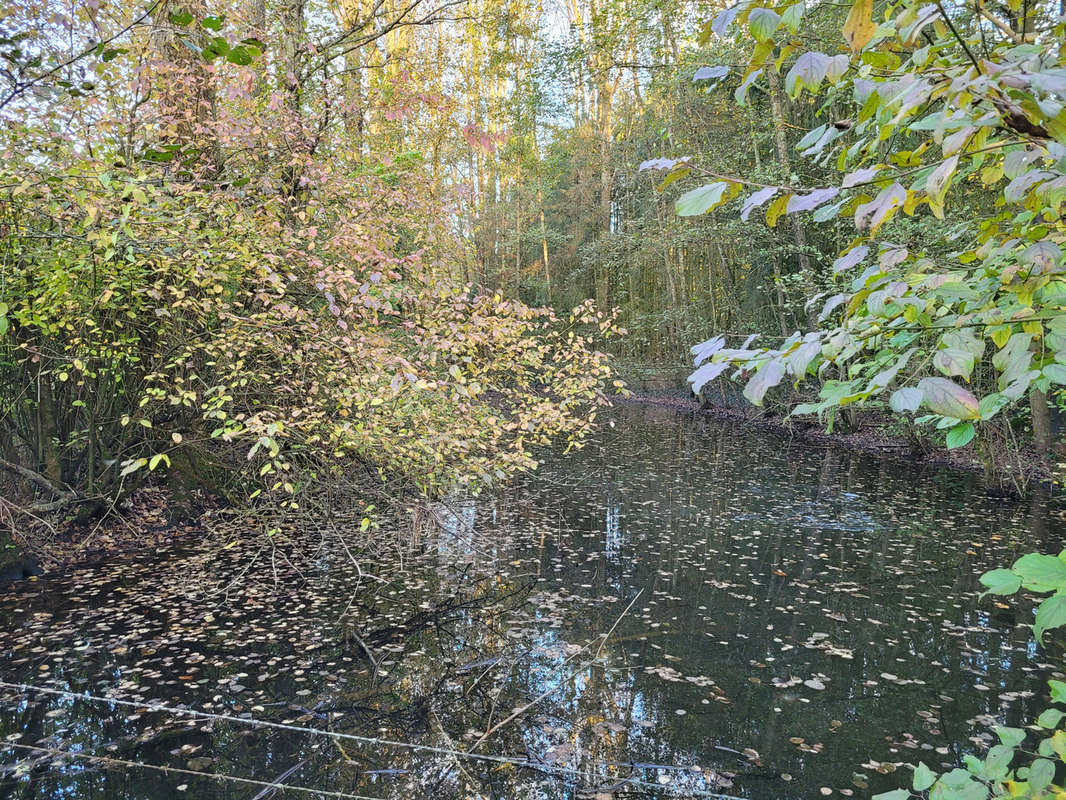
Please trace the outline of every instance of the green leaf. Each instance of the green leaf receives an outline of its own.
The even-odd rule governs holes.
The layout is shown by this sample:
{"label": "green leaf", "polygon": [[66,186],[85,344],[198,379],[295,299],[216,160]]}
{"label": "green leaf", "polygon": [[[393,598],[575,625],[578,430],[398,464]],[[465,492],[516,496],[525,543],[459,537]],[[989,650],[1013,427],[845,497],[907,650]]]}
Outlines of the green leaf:
{"label": "green leaf", "polygon": [[975,427],[970,421],[953,426],[949,431],[946,437],[946,444],[948,449],[956,449],[969,443],[973,438],[975,434]]}
{"label": "green leaf", "polygon": [[159,453],[154,455],[149,462],[148,467],[150,471],[154,471],[160,462],[164,462],[168,468],[170,465],[169,457],[163,453]]}
{"label": "green leaf", "polygon": [[1057,727],[1066,713],[1056,708],[1049,708],[1042,712],[1037,719],[1037,724],[1048,729],[1053,729]]}
{"label": "green leaf", "polygon": [[1034,634],[1039,642],[1044,631],[1066,625],[1066,594],[1052,596],[1045,600],[1038,606],[1034,623]]}
{"label": "green leaf", "polygon": [[227,56],[227,61],[235,65],[244,66],[251,64],[253,60],[251,53],[244,47],[239,45],[231,48]]}
{"label": "green leaf", "polygon": [[1052,556],[1041,554],[1031,553],[1022,557],[1015,562],[1012,569],[1021,576],[1025,588],[1035,591],[1058,591],[1066,588],[1066,562]]}
{"label": "green leaf", "polygon": [[948,347],[937,351],[934,355],[933,363],[936,368],[947,376],[958,376],[968,379],[972,373],[976,362],[975,356],[970,352],[958,348]]}
{"label": "green leaf", "polygon": [[1048,787],[1054,779],[1055,773],[1055,767],[1054,763],[1046,759],[1036,759],[1030,767],[1028,780],[1031,790],[1039,792]]}
{"label": "green leaf", "polygon": [[[1002,744],[998,747],[1002,747],[1009,751],[1017,747],[1024,741],[1026,734],[1024,729],[1011,727],[997,726],[994,729]],[[989,758],[993,755],[994,750],[996,754],[996,759],[1002,759],[1004,755],[1003,751],[998,751],[993,747],[989,752]],[[988,760],[986,756],[986,764]]]}
{"label": "green leaf", "polygon": [[148,464],[148,460],[145,458],[141,458],[132,460],[125,465],[120,474],[121,478],[129,475]]}
{"label": "green leaf", "polygon": [[785,88],[790,97],[795,97],[805,88],[814,93],[818,90],[825,78],[829,65],[829,58],[826,54],[819,52],[807,52],[800,56],[786,75]]}
{"label": "green leaf", "polygon": [[725,190],[729,187],[730,183],[725,181],[721,181],[703,186],[685,193],[678,198],[675,205],[676,213],[680,216],[694,216],[706,213],[722,203]]}
{"label": "green leaf", "polygon": [[978,400],[972,393],[947,378],[923,378],[918,384],[918,389],[922,392],[924,405],[934,413],[960,420],[972,420],[978,418]]}
{"label": "green leaf", "polygon": [[979,580],[982,585],[986,587],[986,592],[982,593],[982,598],[985,594],[1008,595],[1013,594],[1021,588],[1022,578],[1011,570],[1001,568],[989,571],[980,576]]}
{"label": "green leaf", "polygon": [[1043,369],[1043,375],[1048,378],[1053,382],[1059,384],[1066,384],[1066,365],[1055,363],[1047,364]]}
{"label": "green leaf", "polygon": [[754,405],[761,405],[765,393],[771,388],[779,384],[785,375],[785,367],[783,361],[779,358],[774,358],[763,364],[745,386],[742,394]]}
{"label": "green leaf", "polygon": [[920,762],[915,766],[912,784],[913,791],[923,791],[931,787],[936,780],[937,775],[924,764]]}
{"label": "green leaf", "polygon": [[979,415],[981,420],[987,420],[995,416],[1001,410],[1010,403],[1010,399],[1002,394],[994,393],[981,398],[979,405]]}
{"label": "green leaf", "polygon": [[223,26],[223,18],[216,16],[207,16],[200,21],[200,25],[206,29],[216,32],[220,31]]}
{"label": "green leaf", "polygon": [[758,7],[751,11],[748,20],[749,29],[753,37],[760,42],[764,42],[770,39],[781,23],[781,17],[771,9]]}
{"label": "green leaf", "polygon": [[193,22],[194,18],[192,14],[186,11],[182,11],[180,12],[171,12],[168,16],[169,21],[176,26],[181,27],[186,27]]}
{"label": "green leaf", "polygon": [[1052,679],[1047,682],[1051,691],[1051,698],[1053,702],[1062,703],[1066,703],[1066,683]]}
{"label": "green leaf", "polygon": [[897,789],[887,792],[878,794],[873,797],[872,800],[907,800],[910,796],[911,793],[907,790],[903,789]]}
{"label": "green leaf", "polygon": [[804,14],[804,2],[798,2],[788,7],[782,16],[782,23],[793,33],[798,33]]}
{"label": "green leaf", "polygon": [[985,776],[994,780],[999,780],[1006,777],[1015,753],[1014,749],[1020,742],[1011,745],[1003,744],[992,747],[985,758],[984,771]]}
{"label": "green leaf", "polygon": [[907,387],[894,391],[890,397],[890,406],[895,413],[914,412],[918,410],[923,398],[923,393],[921,389],[911,387]]}

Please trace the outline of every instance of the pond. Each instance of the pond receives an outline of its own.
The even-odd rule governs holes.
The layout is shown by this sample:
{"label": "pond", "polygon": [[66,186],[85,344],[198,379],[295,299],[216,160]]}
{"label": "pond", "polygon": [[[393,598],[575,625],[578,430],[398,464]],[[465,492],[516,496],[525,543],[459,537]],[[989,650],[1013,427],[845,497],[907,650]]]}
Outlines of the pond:
{"label": "pond", "polygon": [[[201,540],[74,572],[17,583],[0,596],[0,796],[29,799],[347,797],[399,798],[860,797],[910,783],[906,763],[949,764],[991,742],[991,724],[1022,724],[1046,706],[1046,680],[1061,668],[1061,649],[1036,647],[1029,629],[1031,603],[976,601],[976,575],[1032,550],[1059,552],[1064,518],[1049,503],[1014,504],[985,496],[970,477],[822,449],[661,407],[625,406],[611,410],[601,433],[582,450],[553,454],[539,471],[500,493],[435,505],[363,534],[355,520],[324,516],[306,529],[267,535],[221,513]],[[24,683],[50,692],[11,688]]]}

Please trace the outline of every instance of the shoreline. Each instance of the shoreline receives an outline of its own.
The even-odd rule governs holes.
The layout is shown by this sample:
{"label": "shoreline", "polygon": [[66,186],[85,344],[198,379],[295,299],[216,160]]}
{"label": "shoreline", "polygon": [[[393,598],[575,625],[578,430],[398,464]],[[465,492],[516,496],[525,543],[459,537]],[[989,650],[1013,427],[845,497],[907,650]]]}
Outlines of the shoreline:
{"label": "shoreline", "polygon": [[[630,390],[629,398],[613,398],[612,403],[670,407],[697,415],[786,438],[792,441],[819,447],[833,447],[846,451],[922,468],[950,469],[984,477],[984,468],[971,445],[953,450],[931,442],[918,442],[905,436],[893,435],[883,429],[891,415],[862,410],[854,430],[844,433],[826,431],[824,424],[814,419],[793,419],[773,414],[755,406],[739,407],[721,403],[702,403],[694,397],[683,397],[676,393]],[[1023,499],[1026,493],[1019,488],[1019,484],[1027,487],[1030,492],[1038,487],[1049,489],[1055,485],[1046,463],[1041,463],[1030,452],[1023,452],[1018,458],[1019,469],[997,471],[998,485],[985,484],[983,488],[988,494],[1008,498]]]}

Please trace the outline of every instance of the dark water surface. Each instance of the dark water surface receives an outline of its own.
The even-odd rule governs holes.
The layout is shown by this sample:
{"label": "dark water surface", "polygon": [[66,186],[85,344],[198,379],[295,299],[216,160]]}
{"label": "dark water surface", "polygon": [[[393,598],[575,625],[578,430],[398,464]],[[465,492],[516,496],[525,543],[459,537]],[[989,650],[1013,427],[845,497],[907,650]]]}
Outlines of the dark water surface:
{"label": "dark water surface", "polygon": [[[133,705],[0,688],[0,797],[44,799],[318,797],[322,794],[266,788],[272,781],[350,796],[390,798],[585,798],[734,796],[752,798],[860,797],[910,783],[909,768],[891,774],[897,763],[955,764],[990,738],[991,723],[1022,724],[1046,706],[1046,681],[1061,664],[1061,649],[1037,649],[1030,635],[1031,603],[975,601],[976,575],[1033,550],[1056,553],[1062,548],[1063,517],[1047,504],[1016,504],[985,497],[967,476],[928,473],[831,450],[817,450],[658,408],[628,407],[610,412],[613,423],[582,451],[556,455],[534,476],[496,496],[444,504],[374,533],[391,566],[375,568],[355,526],[320,519],[301,535],[266,536],[223,518],[207,540],[117,563],[17,584],[0,593],[0,680],[123,700]],[[215,716],[183,717],[153,705],[182,706]],[[436,748],[431,751],[365,740],[378,738]],[[475,748],[488,762],[455,755]],[[190,773],[251,779],[249,784]],[[166,772],[126,762],[187,770]],[[51,750],[95,758],[58,757]],[[255,727],[253,719],[286,727]]]}

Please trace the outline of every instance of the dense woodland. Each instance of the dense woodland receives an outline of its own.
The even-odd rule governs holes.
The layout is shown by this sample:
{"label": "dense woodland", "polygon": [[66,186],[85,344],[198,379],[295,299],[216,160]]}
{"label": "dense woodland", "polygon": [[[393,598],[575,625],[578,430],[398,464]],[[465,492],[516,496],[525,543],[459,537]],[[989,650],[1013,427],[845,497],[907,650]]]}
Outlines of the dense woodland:
{"label": "dense woodland", "polygon": [[[1038,0],[783,2],[748,0],[729,6],[673,0],[162,0],[140,5],[110,0],[12,0],[0,12],[0,518],[18,536],[48,538],[104,520],[144,486],[166,485],[174,520],[194,514],[205,497],[276,520],[343,510],[371,531],[379,504],[496,488],[534,468],[547,445],[580,447],[597,427],[597,415],[636,368],[687,366],[693,392],[732,380],[747,399],[840,430],[871,409],[924,445],[973,449],[989,480],[1001,466],[1047,479],[1055,440],[1049,410],[1066,386],[1066,5]],[[1059,730],[1010,769],[1020,738],[1006,729],[1001,744],[957,774],[915,769],[913,789],[940,798],[1047,796],[1066,738]],[[1036,614],[1036,635],[1066,623],[1066,559],[1034,554],[982,578],[991,593],[1053,593]],[[1066,699],[1066,685],[1052,681],[1053,700]],[[1043,715],[1049,733],[1062,718]]]}

